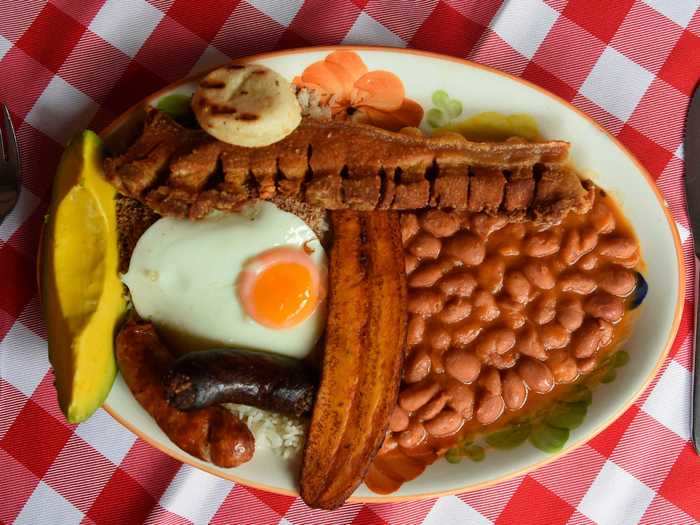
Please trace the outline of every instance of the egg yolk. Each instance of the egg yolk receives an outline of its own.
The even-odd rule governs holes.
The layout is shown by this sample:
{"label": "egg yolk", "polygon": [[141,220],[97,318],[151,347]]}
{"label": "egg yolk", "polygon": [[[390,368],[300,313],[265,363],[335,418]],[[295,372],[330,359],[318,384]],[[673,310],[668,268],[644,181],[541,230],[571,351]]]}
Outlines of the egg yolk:
{"label": "egg yolk", "polygon": [[246,313],[257,322],[265,326],[276,329],[288,328],[300,323],[313,313],[321,299],[322,294],[319,271],[310,258],[303,250],[285,247],[269,250],[253,258],[245,267],[238,284],[240,300]]}

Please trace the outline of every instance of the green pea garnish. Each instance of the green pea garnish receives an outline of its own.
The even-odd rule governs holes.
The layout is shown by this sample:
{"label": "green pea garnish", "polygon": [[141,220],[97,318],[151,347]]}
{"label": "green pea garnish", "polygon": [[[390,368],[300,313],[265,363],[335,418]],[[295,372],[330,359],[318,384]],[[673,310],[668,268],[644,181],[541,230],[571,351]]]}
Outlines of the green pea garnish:
{"label": "green pea garnish", "polygon": [[554,406],[552,411],[545,417],[545,422],[549,425],[553,427],[570,430],[579,427],[582,423],[587,413],[587,405],[581,401],[576,403],[558,403]]}
{"label": "green pea garnish", "polygon": [[525,441],[530,434],[531,428],[529,423],[521,423],[493,433],[486,437],[486,442],[491,446],[497,449],[510,449],[519,445]]}
{"label": "green pea garnish", "polygon": [[607,370],[604,374],[601,379],[601,383],[606,384],[613,382],[616,378],[616,372],[615,368],[611,368]]}
{"label": "green pea garnish", "polygon": [[546,423],[541,423],[533,427],[529,437],[530,441],[535,447],[544,452],[551,453],[557,452],[561,450],[568,439],[570,434],[569,430],[550,426]]}
{"label": "green pea garnish", "polygon": [[570,403],[582,403],[588,406],[592,403],[592,393],[590,389],[586,385],[580,384],[576,384],[568,394],[564,396],[563,401]]}
{"label": "green pea garnish", "polygon": [[466,452],[468,457],[473,461],[478,462],[482,461],[485,457],[485,452],[484,448],[478,445],[473,445],[468,448]]}
{"label": "green pea garnish", "polygon": [[625,351],[621,350],[614,353],[612,363],[613,367],[618,368],[624,366],[629,362],[630,358],[629,353]]}
{"label": "green pea garnish", "polygon": [[459,449],[455,447],[448,450],[445,456],[446,459],[449,463],[456,464],[462,461],[462,455]]}

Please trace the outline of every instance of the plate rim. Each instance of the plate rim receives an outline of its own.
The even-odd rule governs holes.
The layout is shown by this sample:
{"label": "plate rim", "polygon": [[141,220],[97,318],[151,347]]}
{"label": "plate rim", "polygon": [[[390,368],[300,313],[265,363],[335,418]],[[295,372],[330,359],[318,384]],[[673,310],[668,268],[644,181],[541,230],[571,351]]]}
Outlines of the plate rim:
{"label": "plate rim", "polygon": [[[587,121],[606,136],[633,164],[644,177],[662,209],[674,243],[678,275],[678,289],[673,320],[664,348],[659,354],[654,367],[636,390],[609,416],[588,435],[573,442],[560,451],[525,467],[493,479],[445,490],[398,496],[385,495],[367,496],[351,496],[346,503],[391,503],[423,500],[480,490],[515,478],[542,467],[573,451],[593,439],[620,417],[642,394],[657,375],[668,355],[678,332],[682,316],[685,293],[685,264],[682,246],[675,222],[665,199],[649,172],[629,149],[591,117],[561,97],[530,81],[492,67],[465,59],[428,51],[414,49],[364,45],[328,45],[302,47],[259,53],[233,59],[229,62],[243,64],[286,55],[303,55],[308,53],[329,52],[340,50],[371,51],[422,56],[430,59],[449,62],[459,66],[482,70],[502,77],[536,91],[562,105]],[[224,473],[179,451],[174,451],[151,439],[123,417],[105,401],[102,406],[112,417],[142,440],[180,462],[227,480],[257,489],[288,496],[299,497],[299,492],[252,481],[234,474]],[[99,132],[101,139],[109,135],[128,121],[131,114],[164,94],[192,81],[221,66],[220,64],[175,81],[148,95],[124,111]]]}

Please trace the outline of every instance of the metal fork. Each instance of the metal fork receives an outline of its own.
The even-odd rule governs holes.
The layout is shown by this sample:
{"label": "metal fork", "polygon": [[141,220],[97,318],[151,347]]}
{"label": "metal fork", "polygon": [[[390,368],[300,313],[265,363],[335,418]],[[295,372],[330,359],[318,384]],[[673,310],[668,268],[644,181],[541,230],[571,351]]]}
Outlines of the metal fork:
{"label": "metal fork", "polygon": [[19,150],[13,125],[8,108],[5,104],[2,104],[2,128],[0,128],[0,224],[4,219],[10,213],[16,204],[19,196],[20,168],[20,161]]}

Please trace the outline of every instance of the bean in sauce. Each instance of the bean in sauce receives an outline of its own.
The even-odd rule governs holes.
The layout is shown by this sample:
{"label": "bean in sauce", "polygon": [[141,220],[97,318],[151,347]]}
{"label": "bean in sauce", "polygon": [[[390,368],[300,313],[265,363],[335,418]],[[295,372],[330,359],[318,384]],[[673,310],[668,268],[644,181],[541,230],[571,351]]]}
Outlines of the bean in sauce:
{"label": "bean in sauce", "polygon": [[505,407],[505,403],[502,396],[491,394],[486,392],[482,396],[479,401],[476,413],[476,419],[483,425],[488,425],[494,422],[503,414]]}
{"label": "bean in sauce", "polygon": [[556,315],[557,295],[554,293],[542,293],[532,305],[530,309],[530,318],[536,323],[540,325],[544,325],[552,321]]}
{"label": "bean in sauce", "polygon": [[[436,396],[420,409],[416,413],[416,418],[421,421],[425,421],[433,419],[436,416],[442,411],[448,399],[446,395],[441,393]],[[432,434],[430,429],[427,430]]]}
{"label": "bean in sauce", "polygon": [[477,379],[481,370],[481,361],[471,352],[459,349],[455,349],[447,353],[445,359],[445,372],[455,379],[463,383],[467,384],[471,383]]}
{"label": "bean in sauce", "polygon": [[458,270],[450,273],[441,279],[438,284],[438,287],[444,294],[452,296],[456,295],[462,297],[470,297],[477,286],[477,281],[473,274],[467,270]]}
{"label": "bean in sauce", "polygon": [[458,258],[465,266],[477,266],[481,264],[485,257],[485,244],[481,238],[470,232],[464,231],[454,235],[446,240],[444,250],[446,254]]}
{"label": "bean in sauce", "polygon": [[[634,291],[640,260],[639,246],[631,229],[611,198],[598,191],[593,209],[585,215],[570,214],[558,225],[549,226],[526,222],[508,222],[501,217],[433,209],[401,213],[401,233],[404,244],[409,293],[408,298],[407,356],[398,404],[391,417],[388,437],[372,467],[370,480],[401,473],[400,480],[411,479],[461,437],[497,428],[557,393],[558,385],[570,384],[596,368],[605,354],[617,346],[629,326],[625,303]],[[386,470],[394,459],[399,457],[402,466]]]}
{"label": "bean in sauce", "polygon": [[505,263],[503,258],[498,255],[494,255],[485,259],[483,263],[479,265],[477,272],[477,283],[480,288],[487,291],[492,294],[497,294],[503,286],[505,271]]}
{"label": "bean in sauce", "polygon": [[527,388],[523,380],[515,370],[510,369],[505,372],[502,382],[503,398],[506,406],[509,410],[514,411],[519,410],[525,404],[527,397]]}
{"label": "bean in sauce", "polygon": [[409,253],[420,259],[436,259],[440,253],[442,245],[441,241],[427,232],[420,232],[410,241],[409,248]]}

